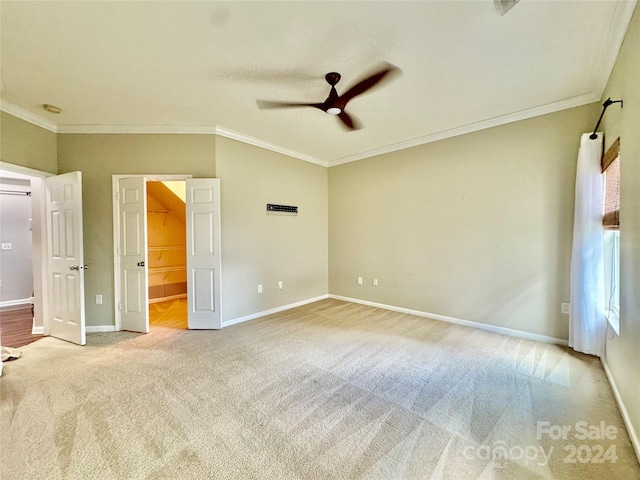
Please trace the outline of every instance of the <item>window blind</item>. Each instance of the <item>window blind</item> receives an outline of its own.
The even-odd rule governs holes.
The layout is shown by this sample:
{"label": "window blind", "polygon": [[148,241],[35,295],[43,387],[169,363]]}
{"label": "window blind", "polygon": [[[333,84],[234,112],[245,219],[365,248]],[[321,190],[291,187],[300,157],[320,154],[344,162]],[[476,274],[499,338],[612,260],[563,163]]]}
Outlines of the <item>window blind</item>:
{"label": "window blind", "polygon": [[603,221],[603,228],[615,230],[619,229],[620,195],[620,159],[619,155],[620,147],[620,139],[618,138],[602,157],[602,168],[605,178],[605,183]]}

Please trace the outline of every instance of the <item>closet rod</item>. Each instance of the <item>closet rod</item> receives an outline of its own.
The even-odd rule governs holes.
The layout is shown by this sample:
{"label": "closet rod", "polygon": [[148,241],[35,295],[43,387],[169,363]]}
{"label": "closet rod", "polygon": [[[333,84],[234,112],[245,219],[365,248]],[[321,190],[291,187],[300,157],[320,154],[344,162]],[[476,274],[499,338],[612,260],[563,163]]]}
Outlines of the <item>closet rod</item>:
{"label": "closet rod", "polygon": [[27,191],[20,191],[4,190],[0,190],[0,194],[6,195],[23,196],[31,196],[31,192]]}

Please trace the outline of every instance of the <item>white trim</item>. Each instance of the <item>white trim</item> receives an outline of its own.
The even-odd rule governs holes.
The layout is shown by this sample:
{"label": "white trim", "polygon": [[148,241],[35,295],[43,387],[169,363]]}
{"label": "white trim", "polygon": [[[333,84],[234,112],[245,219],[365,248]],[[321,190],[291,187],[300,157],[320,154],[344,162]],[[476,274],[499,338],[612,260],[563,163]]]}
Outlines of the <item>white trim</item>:
{"label": "white trim", "polygon": [[31,297],[27,298],[13,300],[9,300],[0,302],[0,308],[3,307],[15,306],[22,305],[32,304],[34,300],[34,297]]}
{"label": "white trim", "polygon": [[32,328],[32,335],[44,335],[44,326],[37,326],[33,325]]}
{"label": "white trim", "polygon": [[59,133],[56,124],[32,112],[1,99],[0,104],[0,110],[27,122],[45,129],[54,133]]}
{"label": "white trim", "polygon": [[636,432],[617,385],[605,359],[604,358],[600,358],[605,374],[613,392],[617,404],[622,416],[626,428],[637,458],[640,460],[640,440],[637,432]]}
{"label": "white trim", "polygon": [[0,170],[6,170],[4,171],[40,178],[44,178],[57,175],[56,174],[33,169],[31,168],[0,161]]}
{"label": "white trim", "polygon": [[[32,261],[33,265],[35,318],[42,321],[45,336],[49,334],[49,295],[48,284],[47,237],[45,196],[45,187],[42,179],[56,175],[51,173],[0,161],[0,169],[10,172],[31,177],[32,202],[32,228],[34,236],[40,231],[40,248],[34,243],[32,251]],[[40,280],[39,285],[36,278]]]}
{"label": "white trim", "polygon": [[329,167],[329,162],[321,160],[309,155],[293,150],[262,140],[237,132],[220,127],[216,127],[215,130],[216,135],[235,140],[271,151],[289,156],[325,167]]}
{"label": "white trim", "polygon": [[388,310],[432,319],[483,330],[506,335],[518,337],[550,344],[554,344],[564,346],[568,346],[568,341],[564,339],[532,333],[524,331],[488,324],[466,320],[400,307],[383,304],[347,297],[330,294],[329,298],[355,303]]}
{"label": "white trim", "polygon": [[619,315],[619,310],[616,308],[611,310],[605,310],[605,316],[607,320],[608,326],[609,329],[614,332],[616,336],[620,336]]}
{"label": "white trim", "polygon": [[615,7],[612,17],[607,38],[603,45],[599,56],[595,56],[600,59],[596,66],[592,83],[592,91],[602,97],[618,57],[619,52],[624,40],[636,6],[637,0],[629,1],[617,1]]}
{"label": "white trim", "polygon": [[327,294],[320,296],[304,300],[290,304],[268,310],[226,321],[222,321],[222,328],[255,319],[301,306],[331,297]]}
{"label": "white trim", "polygon": [[185,298],[187,298],[187,294],[185,292],[184,294],[180,294],[168,296],[149,299],[149,304],[155,303],[159,303],[161,302],[175,300]]}
{"label": "white trim", "polygon": [[113,325],[101,325],[99,326],[86,326],[85,329],[86,333],[99,333],[112,332],[116,332],[116,327]]}
{"label": "white trim", "polygon": [[518,112],[507,114],[434,133],[371,150],[329,161],[327,166],[331,167],[401,150],[454,137],[511,123],[584,105],[600,101],[600,94],[589,93],[561,101],[536,107]]}
{"label": "white trim", "polygon": [[112,180],[116,179],[136,177],[144,177],[147,182],[152,181],[170,181],[174,180],[178,181],[193,178],[193,174],[112,174]]}
{"label": "white trim", "polygon": [[216,127],[204,125],[200,126],[178,125],[58,125],[57,132],[63,134],[183,134],[212,135],[216,133]]}

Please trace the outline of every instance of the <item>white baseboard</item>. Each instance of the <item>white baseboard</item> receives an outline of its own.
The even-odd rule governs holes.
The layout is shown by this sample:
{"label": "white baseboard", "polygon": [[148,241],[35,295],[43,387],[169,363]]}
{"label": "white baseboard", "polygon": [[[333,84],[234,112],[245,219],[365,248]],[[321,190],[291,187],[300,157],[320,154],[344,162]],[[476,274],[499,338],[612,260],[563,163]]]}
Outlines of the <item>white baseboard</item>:
{"label": "white baseboard", "polygon": [[606,376],[613,392],[617,404],[620,411],[632,444],[639,462],[640,460],[640,439],[632,423],[627,409],[611,372],[605,359],[604,358],[600,358]]}
{"label": "white baseboard", "polygon": [[32,328],[32,335],[44,335],[44,327],[42,326],[37,326],[33,325]]}
{"label": "white baseboard", "polygon": [[329,294],[329,298],[370,306],[432,319],[488,331],[496,333],[518,337],[536,341],[564,346],[568,346],[568,341],[564,339],[549,336],[541,335],[509,328],[451,317],[414,310],[406,308],[377,303],[358,299]]}
{"label": "white baseboard", "polygon": [[320,296],[308,299],[268,310],[226,321],[222,321],[222,328],[265,316],[294,308],[300,306],[315,302],[321,300],[329,298],[329,294],[325,294]]}
{"label": "white baseboard", "polygon": [[155,303],[180,299],[183,298],[187,298],[187,294],[185,293],[183,294],[179,294],[170,296],[154,298],[155,299],[149,299],[148,303],[150,304]]}
{"label": "white baseboard", "polygon": [[34,297],[29,297],[29,298],[10,300],[0,302],[0,308],[2,307],[15,306],[27,304],[32,304],[34,300]]}
{"label": "white baseboard", "polygon": [[85,329],[86,333],[98,333],[111,332],[115,332],[116,330],[114,325],[101,325],[99,326],[86,326]]}

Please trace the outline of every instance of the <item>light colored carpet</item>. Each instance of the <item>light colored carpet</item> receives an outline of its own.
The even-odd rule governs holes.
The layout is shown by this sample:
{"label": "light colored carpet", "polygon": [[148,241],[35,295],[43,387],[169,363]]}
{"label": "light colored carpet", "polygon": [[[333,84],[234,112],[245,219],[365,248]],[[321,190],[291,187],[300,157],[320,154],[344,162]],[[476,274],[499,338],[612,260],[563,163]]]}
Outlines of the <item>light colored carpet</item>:
{"label": "light colored carpet", "polygon": [[[218,331],[185,331],[156,326],[147,336],[125,332],[88,335],[88,346],[80,347],[47,337],[23,348],[23,358],[6,364],[1,382],[1,477],[5,479],[131,479],[136,478],[209,479],[312,479],[366,478],[385,479],[640,479],[640,469],[599,360],[558,347],[335,300],[325,300]],[[577,421],[594,428],[604,422],[611,438],[578,440]],[[537,422],[571,426],[566,439],[553,440],[537,431]],[[505,452],[507,458],[491,458],[493,452]]]}

